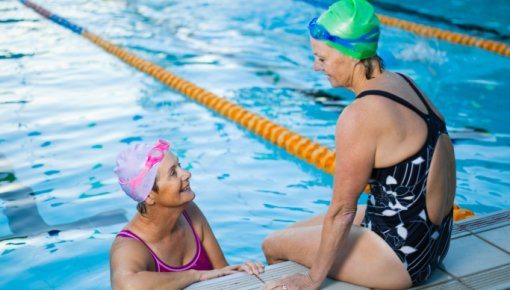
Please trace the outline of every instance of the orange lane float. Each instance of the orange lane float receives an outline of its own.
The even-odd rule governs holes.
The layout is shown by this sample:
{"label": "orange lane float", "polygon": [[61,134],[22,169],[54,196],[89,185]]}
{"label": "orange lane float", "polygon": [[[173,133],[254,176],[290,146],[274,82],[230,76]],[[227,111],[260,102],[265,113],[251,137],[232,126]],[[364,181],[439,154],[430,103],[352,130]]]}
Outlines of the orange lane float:
{"label": "orange lane float", "polygon": [[410,32],[427,37],[436,38],[453,43],[476,47],[484,49],[510,58],[510,45],[500,42],[485,39],[471,36],[455,32],[452,32],[445,30],[424,25],[379,14],[378,15],[379,19],[382,24],[389,26],[397,27]]}
{"label": "orange lane float", "polygon": [[[216,112],[246,128],[262,138],[280,147],[290,153],[328,173],[333,174],[334,172],[336,153],[332,150],[266,119],[263,117],[250,112],[240,106],[213,94],[203,89],[188,81],[183,79],[160,67],[135,56],[119,47],[113,49],[112,44],[89,32],[84,32],[83,35],[90,40],[121,59],[132,66],[152,76],[177,91],[208,107]],[[461,209],[455,204],[454,213],[454,219],[458,220],[473,216],[474,213],[466,209]],[[370,187],[368,184],[363,191],[370,192]]]}

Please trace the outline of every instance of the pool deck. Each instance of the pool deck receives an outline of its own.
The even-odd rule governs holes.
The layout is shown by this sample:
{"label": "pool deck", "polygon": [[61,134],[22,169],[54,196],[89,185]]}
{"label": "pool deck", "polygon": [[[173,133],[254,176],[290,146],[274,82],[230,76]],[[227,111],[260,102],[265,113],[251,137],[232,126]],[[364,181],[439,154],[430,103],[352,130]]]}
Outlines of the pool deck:
{"label": "pool deck", "polygon": [[[485,215],[477,216],[454,223],[449,253],[438,270],[433,275],[426,284],[411,289],[510,289],[510,208]],[[263,281],[269,281],[285,275],[296,273],[303,273],[307,271],[306,267],[290,261],[266,267],[266,272],[260,275],[260,280],[254,276],[250,276],[245,273],[240,273],[194,284],[184,289],[189,290],[200,289],[204,290],[221,289],[234,289],[239,290],[258,289],[263,285]],[[334,280],[328,278],[323,284],[321,289],[370,289]]]}

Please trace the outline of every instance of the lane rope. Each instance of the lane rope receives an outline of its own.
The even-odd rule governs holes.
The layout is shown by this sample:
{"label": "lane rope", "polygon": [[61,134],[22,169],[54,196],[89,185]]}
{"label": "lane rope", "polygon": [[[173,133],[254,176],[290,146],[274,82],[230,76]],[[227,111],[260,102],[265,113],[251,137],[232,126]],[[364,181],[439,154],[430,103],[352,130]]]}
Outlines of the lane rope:
{"label": "lane rope", "polygon": [[388,26],[398,27],[399,28],[413,33],[419,35],[430,38],[435,38],[457,44],[481,48],[510,58],[510,45],[505,43],[471,36],[469,35],[445,30],[424,25],[379,14],[377,14],[381,23]]}
{"label": "lane rope", "polygon": [[[146,73],[175,90],[207,107],[225,117],[246,128],[257,135],[303,160],[330,174],[334,173],[336,153],[329,148],[300,135],[257,114],[253,113],[234,103],[220,97],[168,71],[163,68],[133,54],[112,43],[61,17],[28,0],[20,0],[23,4],[56,23],[76,33],[81,35],[100,47],[141,71]],[[370,188],[368,184],[363,191],[370,192]],[[475,215],[467,209],[465,211]]]}

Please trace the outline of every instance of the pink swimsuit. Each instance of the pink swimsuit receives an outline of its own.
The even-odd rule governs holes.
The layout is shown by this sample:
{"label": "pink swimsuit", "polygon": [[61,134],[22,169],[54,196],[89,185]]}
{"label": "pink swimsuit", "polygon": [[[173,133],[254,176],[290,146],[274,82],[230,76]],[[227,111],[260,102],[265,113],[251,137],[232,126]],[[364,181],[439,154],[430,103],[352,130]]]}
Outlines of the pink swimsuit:
{"label": "pink swimsuit", "polygon": [[175,267],[169,266],[160,259],[150,248],[142,239],[132,232],[128,230],[122,230],[117,236],[136,239],[144,244],[149,251],[153,258],[155,263],[157,272],[177,272],[189,270],[193,269],[196,270],[212,270],[213,267],[205,251],[202,246],[201,242],[193,227],[192,223],[189,217],[185,211],[183,213],[191,228],[195,238],[196,246],[197,250],[193,259],[187,264],[179,267]]}

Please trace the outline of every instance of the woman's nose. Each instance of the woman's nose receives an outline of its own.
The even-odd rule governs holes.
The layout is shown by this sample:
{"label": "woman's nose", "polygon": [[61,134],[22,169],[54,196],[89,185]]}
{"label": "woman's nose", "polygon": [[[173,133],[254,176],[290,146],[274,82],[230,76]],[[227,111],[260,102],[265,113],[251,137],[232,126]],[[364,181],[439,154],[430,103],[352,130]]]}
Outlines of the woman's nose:
{"label": "woman's nose", "polygon": [[183,174],[182,176],[183,180],[187,180],[191,178],[192,175],[191,172],[184,169],[181,170],[183,170]]}
{"label": "woman's nose", "polygon": [[314,71],[321,71],[323,69],[322,66],[317,62],[319,61],[314,61],[313,67]]}

